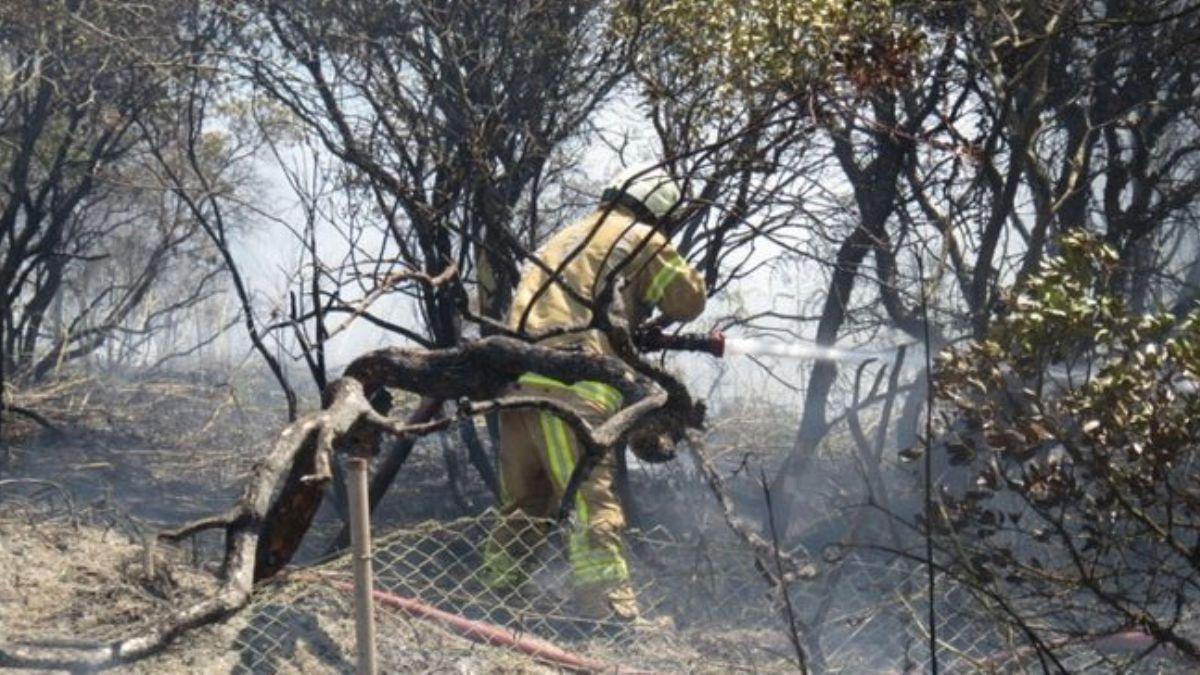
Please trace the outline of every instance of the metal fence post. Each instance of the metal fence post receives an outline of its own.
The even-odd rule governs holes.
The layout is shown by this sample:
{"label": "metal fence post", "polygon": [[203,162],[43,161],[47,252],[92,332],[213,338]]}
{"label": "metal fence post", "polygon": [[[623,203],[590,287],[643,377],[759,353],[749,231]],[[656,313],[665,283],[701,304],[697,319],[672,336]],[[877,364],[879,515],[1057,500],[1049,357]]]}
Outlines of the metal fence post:
{"label": "metal fence post", "polygon": [[355,597],[355,610],[357,653],[357,672],[361,675],[376,675],[378,671],[375,641],[376,637],[373,606],[373,589],[372,552],[368,495],[368,460],[358,457],[348,459],[346,478],[349,496]]}

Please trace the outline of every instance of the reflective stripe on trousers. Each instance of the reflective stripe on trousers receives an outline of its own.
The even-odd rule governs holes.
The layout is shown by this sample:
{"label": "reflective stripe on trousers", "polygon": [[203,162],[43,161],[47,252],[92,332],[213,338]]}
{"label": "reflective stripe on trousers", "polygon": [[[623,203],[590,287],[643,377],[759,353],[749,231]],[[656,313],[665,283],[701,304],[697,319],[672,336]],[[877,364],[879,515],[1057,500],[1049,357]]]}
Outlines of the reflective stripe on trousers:
{"label": "reflective stripe on trousers", "polygon": [[591,381],[580,381],[571,385],[536,373],[526,373],[518,378],[518,382],[523,385],[540,386],[570,392],[595,404],[610,413],[614,412],[620,407],[622,400],[621,394],[614,388],[601,382]]}
{"label": "reflective stripe on trousers", "polygon": [[[569,557],[575,580],[581,584],[591,584],[621,582],[630,579],[627,564],[619,548],[612,545],[594,546],[588,536],[591,524],[588,506],[580,489],[574,497],[578,523],[573,527],[568,540]],[[574,469],[575,464],[565,424],[561,419],[548,412],[540,412],[539,417],[553,478],[559,490],[564,491]]]}

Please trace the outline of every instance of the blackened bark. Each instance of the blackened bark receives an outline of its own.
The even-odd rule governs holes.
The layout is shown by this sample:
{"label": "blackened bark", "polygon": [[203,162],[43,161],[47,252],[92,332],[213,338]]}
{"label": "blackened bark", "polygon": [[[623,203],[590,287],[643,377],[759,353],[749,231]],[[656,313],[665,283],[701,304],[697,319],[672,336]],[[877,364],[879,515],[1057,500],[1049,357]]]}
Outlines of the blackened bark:
{"label": "blackened bark", "polygon": [[[837,365],[822,360],[814,366],[809,379],[801,421],[790,452],[776,475],[770,489],[779,499],[778,512],[782,520],[785,539],[790,535],[789,520],[800,492],[798,481],[817,445],[828,429],[826,420],[827,400],[837,375]],[[871,248],[870,234],[861,223],[840,247],[835,259],[834,271],[818,325],[817,340],[818,344],[833,344],[845,319],[850,296],[853,290],[861,263]]]}
{"label": "blackened bark", "polygon": [[[418,439],[413,436],[397,439],[391,443],[382,444],[381,456],[374,464],[369,490],[369,511],[374,511],[393,482],[410,455]],[[418,406],[404,422],[409,425],[417,425],[426,423],[439,415],[445,402],[439,399],[426,399],[421,400]],[[350,529],[344,526],[334,538],[327,548],[325,553],[331,553],[346,548],[350,541]]]}
{"label": "blackened bark", "polygon": [[[850,299],[863,261],[868,252],[875,250],[881,273],[880,287],[884,296],[889,295],[889,277],[894,278],[895,262],[887,246],[886,223],[893,211],[899,175],[912,144],[885,133],[876,133],[875,138],[876,154],[864,169],[858,166],[847,136],[835,136],[834,152],[853,186],[861,220],[836,253],[833,274],[819,320],[816,338],[818,344],[833,345],[846,319]],[[836,363],[821,361],[814,365],[809,380],[800,424],[791,450],[769,488],[778,498],[778,508],[786,538],[789,533],[789,520],[800,494],[798,481],[817,445],[829,430],[826,418],[828,400],[838,372]],[[889,311],[899,320],[903,311],[894,297]],[[890,120],[889,105],[879,105],[876,110],[886,120]],[[913,321],[906,321],[905,329],[914,329]]]}
{"label": "blackened bark", "polygon": [[498,500],[500,496],[500,487],[494,462],[485,450],[473,420],[464,417],[459,423],[459,435],[468,452],[468,458],[493,496]]}

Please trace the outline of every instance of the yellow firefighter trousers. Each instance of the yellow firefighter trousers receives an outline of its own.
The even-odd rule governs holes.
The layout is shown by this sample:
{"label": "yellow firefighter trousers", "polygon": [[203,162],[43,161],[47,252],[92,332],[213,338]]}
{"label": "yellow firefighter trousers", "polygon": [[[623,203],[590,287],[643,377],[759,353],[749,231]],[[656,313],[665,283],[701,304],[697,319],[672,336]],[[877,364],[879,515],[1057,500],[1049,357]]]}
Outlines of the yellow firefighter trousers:
{"label": "yellow firefighter trousers", "polygon": [[[493,532],[484,551],[484,575],[489,586],[496,590],[518,586],[526,580],[525,562],[534,556],[545,534],[546,519],[554,517],[582,449],[570,427],[554,414],[537,410],[504,411],[500,417],[501,510],[504,518]],[[593,470],[574,497],[575,522],[568,536],[568,552],[577,601],[585,615],[598,619],[614,615],[628,619],[636,618],[638,610],[619,536],[625,526],[624,514],[613,490],[614,458],[608,455]],[[569,406],[596,427],[621,406],[620,393],[599,382],[579,382],[572,385],[531,373],[520,377],[512,395],[545,397]]]}

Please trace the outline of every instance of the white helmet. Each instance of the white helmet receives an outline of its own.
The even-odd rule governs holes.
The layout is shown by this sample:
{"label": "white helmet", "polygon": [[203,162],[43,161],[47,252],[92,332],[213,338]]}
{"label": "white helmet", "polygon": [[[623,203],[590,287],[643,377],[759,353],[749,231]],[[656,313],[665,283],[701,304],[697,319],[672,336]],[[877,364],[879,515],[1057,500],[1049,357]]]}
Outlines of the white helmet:
{"label": "white helmet", "polygon": [[602,202],[621,202],[623,198],[630,199],[645,208],[656,219],[661,218],[676,208],[682,198],[682,192],[678,183],[657,164],[641,164],[628,167],[616,175],[607,185],[602,198]]}

